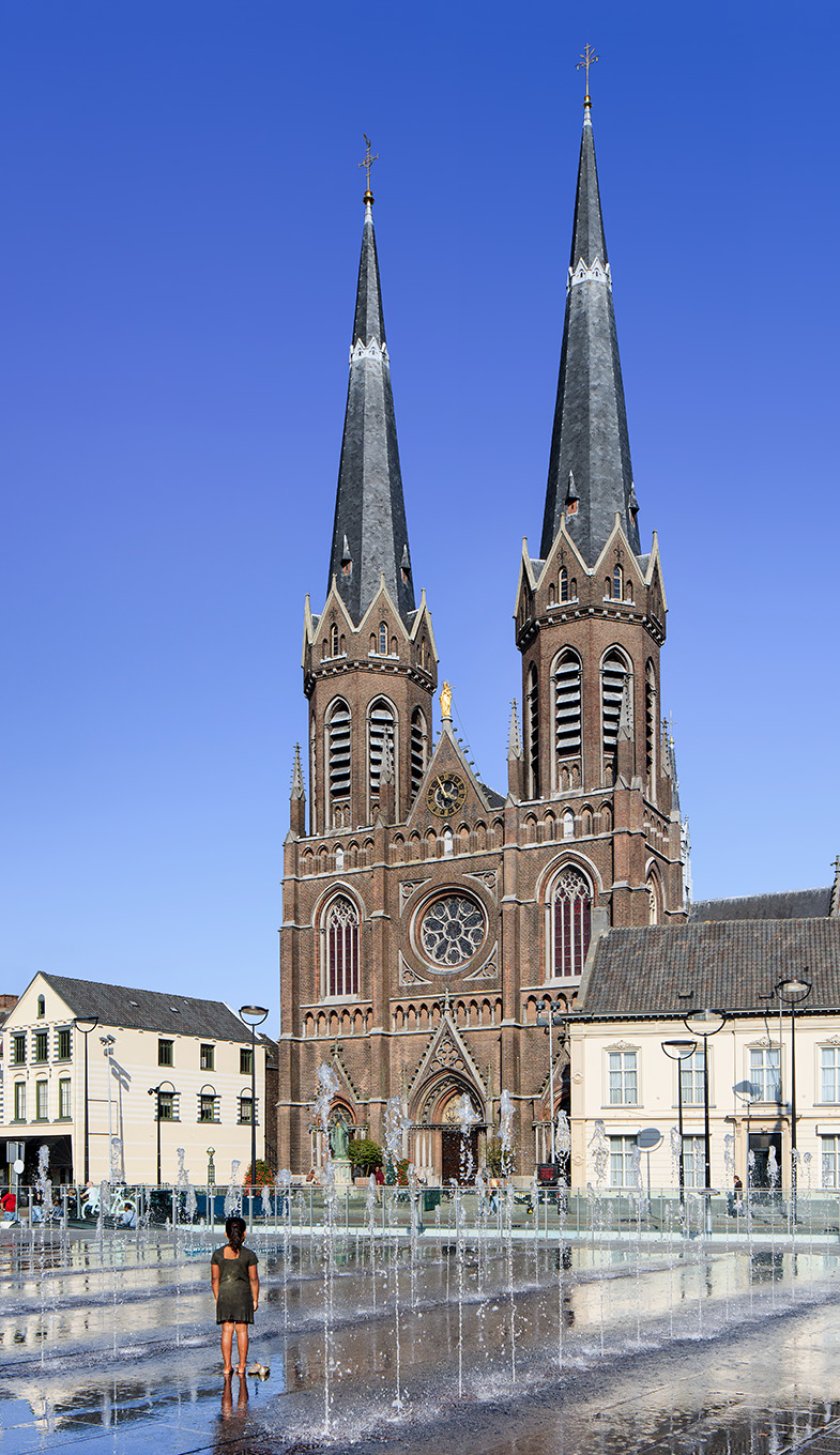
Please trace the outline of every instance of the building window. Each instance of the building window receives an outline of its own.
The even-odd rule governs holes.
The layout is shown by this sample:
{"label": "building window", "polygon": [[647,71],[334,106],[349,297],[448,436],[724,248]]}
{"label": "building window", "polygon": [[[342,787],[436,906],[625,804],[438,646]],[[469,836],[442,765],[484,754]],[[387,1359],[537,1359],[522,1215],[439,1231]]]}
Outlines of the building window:
{"label": "building window", "polygon": [[337,626],[334,622],[330,629],[330,657],[337,657],[339,653],[339,635]]}
{"label": "building window", "polygon": [[539,689],[537,668],[532,664],[528,673],[525,700],[525,737],[527,774],[526,791],[528,798],[533,799],[539,798],[540,787],[539,700]]}
{"label": "building window", "polygon": [[26,1065],[26,1033],[14,1033],[12,1037],[12,1065]]}
{"label": "building window", "polygon": [[609,1091],[609,1105],[638,1105],[638,1054],[635,1050],[611,1052],[608,1053]]}
{"label": "building window", "polygon": [[158,1065],[170,1067],[174,1065],[174,1040],[162,1038],[158,1040]]}
{"label": "building window", "polygon": [[63,1027],[58,1029],[57,1034],[57,1059],[60,1061],[70,1060],[72,1052],[71,1032],[69,1027]]}
{"label": "building window", "polygon": [[705,1184],[705,1137],[697,1135],[686,1135],[683,1140],[683,1162],[685,1185],[688,1188],[702,1189]]}
{"label": "building window", "polygon": [[613,573],[612,580],[612,595],[613,599],[620,601],[623,595],[623,576],[621,564],[616,563]]}
{"label": "building window", "polygon": [[69,1078],[60,1078],[58,1085],[58,1116],[59,1120],[70,1120],[72,1115],[71,1106],[71,1082]]}
{"label": "building window", "polygon": [[159,1091],[157,1094],[157,1114],[160,1121],[173,1121],[178,1120],[176,1093],[173,1091]]}
{"label": "building window", "polygon": [[34,1061],[41,1064],[47,1062],[49,1051],[49,1033],[45,1030],[40,1030],[35,1032],[34,1039]]}
{"label": "building window", "polygon": [[420,708],[414,708],[411,719],[410,746],[411,795],[413,800],[418,790],[426,769],[428,736],[426,722],[424,715]]}
{"label": "building window", "polygon": [[823,1188],[835,1190],[840,1189],[840,1136],[836,1135],[820,1136],[821,1152],[821,1175]]}
{"label": "building window", "polygon": [[198,1100],[198,1121],[202,1123],[218,1123],[220,1119],[219,1109],[220,1105],[220,1097],[211,1089],[201,1091]]}
{"label": "building window", "polygon": [[336,805],[349,799],[351,779],[351,716],[349,707],[343,699],[338,699],[329,708],[327,718],[327,751],[328,765],[327,772],[330,802],[333,809],[331,826],[338,826],[335,814]]}
{"label": "building window", "polygon": [[379,801],[382,775],[386,757],[389,761],[390,770],[393,778],[396,760],[396,725],[393,711],[387,700],[379,698],[370,705],[368,719],[369,803],[372,817],[375,808]]}
{"label": "building window", "polygon": [[655,792],[657,772],[658,712],[658,702],[654,664],[649,661],[646,668],[645,698],[646,777],[651,797],[655,799]]}
{"label": "building window", "polygon": [[564,840],[573,839],[575,824],[574,814],[570,808],[564,811],[562,818],[562,836]]}
{"label": "building window", "polygon": [[324,967],[323,980],[324,994],[329,997],[359,995],[359,925],[358,912],[354,903],[345,896],[338,896],[332,900],[326,912],[324,924]]}
{"label": "building window", "polygon": [[387,625],[384,621],[379,624],[378,644],[378,650],[380,655],[387,655],[388,649],[388,634]]}
{"label": "building window", "polygon": [[679,1073],[682,1079],[682,1097],[684,1105],[704,1105],[704,1051],[698,1049],[689,1056],[678,1063]]}
{"label": "building window", "polygon": [[42,1020],[45,1016],[45,998],[43,995],[39,995],[37,999],[37,1018]]}
{"label": "building window", "polygon": [[40,1121],[44,1121],[48,1119],[48,1082],[44,1079],[36,1081],[35,1088],[35,1120]]}
{"label": "building window", "polygon": [[252,1049],[249,1047],[240,1047],[240,1075],[250,1075],[252,1070]]}
{"label": "building window", "polygon": [[555,741],[557,758],[563,758],[579,754],[581,749],[581,661],[574,652],[566,651],[557,661],[553,674],[555,706]]}
{"label": "building window", "polygon": [[26,1121],[26,1084],[23,1082],[16,1082],[14,1088],[14,1121]]}
{"label": "building window", "polygon": [[750,1079],[758,1088],[757,1100],[767,1103],[781,1103],[780,1048],[771,1046],[767,1047],[750,1048]]}
{"label": "building window", "polygon": [[258,1109],[258,1101],[255,1105],[249,1093],[243,1093],[238,1099],[238,1124],[259,1124]]}
{"label": "building window", "polygon": [[626,661],[618,651],[611,651],[604,660],[601,671],[602,695],[602,742],[605,771],[614,768],[617,741],[626,683],[629,675]]}
{"label": "building window", "polygon": [[638,1187],[639,1183],[638,1171],[639,1161],[639,1153],[636,1137],[632,1135],[614,1135],[608,1137],[610,1164],[610,1186],[614,1188],[623,1188]]}
{"label": "building window", "polygon": [[840,1048],[832,1047],[822,1047],[820,1052],[821,1060],[821,1079],[820,1100],[825,1103],[840,1103]]}
{"label": "building window", "polygon": [[552,979],[581,975],[591,939],[591,914],[592,896],[588,885],[582,874],[572,867],[567,867],[560,874],[555,883],[552,899]]}
{"label": "building window", "polygon": [[212,1044],[202,1043],[200,1046],[200,1070],[215,1070],[215,1046]]}
{"label": "building window", "polygon": [[655,925],[659,923],[659,902],[655,883],[652,879],[647,881],[646,890],[648,905],[648,924]]}

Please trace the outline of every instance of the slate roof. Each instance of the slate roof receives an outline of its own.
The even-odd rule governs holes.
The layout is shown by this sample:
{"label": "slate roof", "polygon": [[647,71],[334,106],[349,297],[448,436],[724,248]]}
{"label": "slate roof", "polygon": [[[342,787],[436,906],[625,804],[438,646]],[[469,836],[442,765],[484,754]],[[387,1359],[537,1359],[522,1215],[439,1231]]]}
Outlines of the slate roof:
{"label": "slate roof", "polygon": [[604,271],[608,262],[599,191],[591,112],[586,106],[581,146],[570,262],[571,276],[581,263],[588,270],[598,261],[602,270],[600,278],[574,282],[568,288],[540,555],[546,559],[558,532],[572,473],[579,502],[577,513],[567,516],[568,528],[588,565],[595,563],[613,527],[617,512],[634,553],[641,553],[635,514],[630,508],[633,483],[626,410],[610,281]]}
{"label": "slate roof", "polygon": [[719,921],[637,928],[611,928],[598,942],[578,1009],[588,1017],[644,1018],[649,1015],[685,1015],[689,1009],[703,1006],[724,1011],[764,1011],[778,1005],[777,998],[763,999],[781,979],[799,974],[812,982],[813,989],[803,1012],[840,1008],[840,918]]}
{"label": "slate roof", "polygon": [[696,901],[690,908],[689,921],[717,921],[814,918],[826,917],[830,914],[832,889],[829,887],[716,900]]}
{"label": "slate roof", "polygon": [[142,989],[137,989],[76,978],[45,974],[44,978],[62,997],[76,1016],[96,1015],[102,1025],[114,1025],[126,1028],[185,1034],[215,1040],[242,1042],[250,1040],[250,1032],[225,1003]]}
{"label": "slate roof", "polygon": [[388,352],[386,346],[378,262],[371,203],[367,201],[358,278],[350,368],[327,590],[334,576],[353,623],[358,625],[380,588],[382,576],[406,625],[415,609],[415,604]]}

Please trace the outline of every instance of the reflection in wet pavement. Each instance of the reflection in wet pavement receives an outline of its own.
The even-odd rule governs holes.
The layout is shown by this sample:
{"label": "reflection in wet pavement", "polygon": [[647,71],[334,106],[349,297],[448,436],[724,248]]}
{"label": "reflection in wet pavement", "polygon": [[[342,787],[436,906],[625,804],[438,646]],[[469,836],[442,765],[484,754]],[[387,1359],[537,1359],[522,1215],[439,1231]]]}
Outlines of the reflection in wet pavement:
{"label": "reflection in wet pavement", "polygon": [[307,1449],[400,1450],[401,1454],[562,1455],[777,1455],[795,1451],[840,1455],[840,1334],[835,1309],[839,1252],[788,1244],[734,1249],[674,1240],[651,1246],[531,1241],[514,1246],[469,1237],[457,1246],[436,1238],[374,1242],[354,1235],[336,1241],[332,1276],[326,1279],[322,1239],[289,1241],[256,1235],[265,1287],[251,1354],[272,1367],[269,1382],[222,1380],[208,1278],[209,1243],[192,1230],[177,1241],[149,1234],[142,1244],[76,1240],[28,1261],[0,1244],[0,1271],[4,1316],[0,1337],[0,1455],[67,1449],[69,1455],[149,1455],[152,1446],[169,1455],[224,1451],[228,1455],[275,1455]]}

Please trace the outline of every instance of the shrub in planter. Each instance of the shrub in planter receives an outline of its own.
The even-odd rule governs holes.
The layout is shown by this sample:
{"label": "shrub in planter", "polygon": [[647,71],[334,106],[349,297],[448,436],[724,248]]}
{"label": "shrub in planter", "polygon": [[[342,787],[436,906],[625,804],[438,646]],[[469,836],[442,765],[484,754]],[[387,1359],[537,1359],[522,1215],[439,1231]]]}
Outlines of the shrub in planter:
{"label": "shrub in planter", "polygon": [[369,1176],[377,1167],[382,1165],[383,1156],[381,1146],[370,1138],[351,1140],[348,1149],[348,1154],[353,1170],[354,1176]]}

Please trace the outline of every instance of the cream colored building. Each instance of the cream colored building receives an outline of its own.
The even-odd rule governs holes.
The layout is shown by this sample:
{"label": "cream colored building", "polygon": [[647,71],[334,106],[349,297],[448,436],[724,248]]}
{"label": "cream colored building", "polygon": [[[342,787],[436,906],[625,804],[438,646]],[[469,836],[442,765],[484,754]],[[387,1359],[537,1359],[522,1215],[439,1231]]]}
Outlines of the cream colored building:
{"label": "cream colored building", "polygon": [[[216,1183],[227,1183],[234,1159],[241,1163],[240,1176],[247,1175],[251,1153],[251,1033],[229,1007],[219,1002],[37,973],[3,1024],[2,1161],[8,1165],[16,1144],[23,1144],[24,1182],[33,1180],[39,1148],[46,1143],[50,1151],[50,1174],[55,1182],[85,1181],[85,1065],[87,1061],[89,1175],[94,1184],[108,1177],[130,1183],[174,1183],[179,1171],[178,1148],[184,1148],[184,1167],[193,1183],[207,1182],[208,1149],[213,1148]],[[256,1038],[256,1104],[257,1158],[265,1153],[266,1041]]]}
{"label": "cream colored building", "polygon": [[[732,1188],[733,1169],[746,1186],[748,1169],[753,1186],[770,1186],[778,1172],[783,1189],[791,1180],[792,1027],[790,1006],[775,992],[780,982],[799,976],[812,987],[795,1012],[796,1125],[800,1188],[840,1190],[840,918],[831,913],[825,917],[737,919],[608,931],[597,945],[582,986],[578,1012],[567,1021],[571,1065],[572,1180],[577,1186],[595,1181],[600,1150],[608,1188],[631,1185],[634,1147],[641,1129],[657,1128],[663,1140],[650,1154],[651,1186],[672,1189],[677,1183],[678,1074],[682,1079],[686,1186],[703,1187],[705,1168],[703,1039],[686,1026],[685,1017],[702,1008],[724,1013],[723,1027],[707,1039],[712,1187]],[[664,1053],[664,1042],[693,1040],[696,1049],[679,1064]]]}

